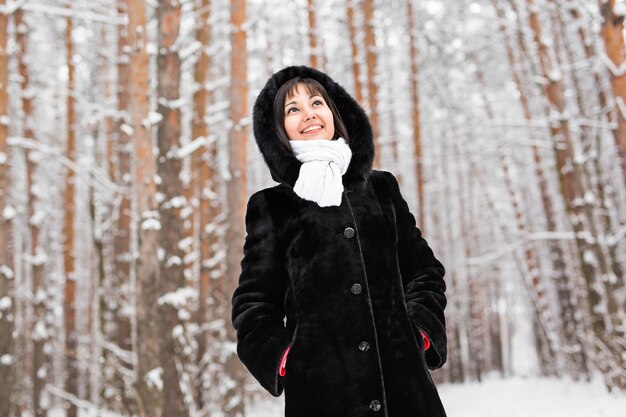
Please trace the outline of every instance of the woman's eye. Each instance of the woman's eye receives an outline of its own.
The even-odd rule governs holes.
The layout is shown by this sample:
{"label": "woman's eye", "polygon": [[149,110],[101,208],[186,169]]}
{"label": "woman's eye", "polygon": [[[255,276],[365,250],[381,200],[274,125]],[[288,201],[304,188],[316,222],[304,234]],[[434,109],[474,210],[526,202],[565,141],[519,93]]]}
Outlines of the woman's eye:
{"label": "woman's eye", "polygon": [[294,110],[298,110],[297,109],[296,107],[292,107],[287,110],[287,114],[291,113],[293,109]]}
{"label": "woman's eye", "polygon": [[320,100],[316,100],[312,103],[315,105],[320,104],[318,105],[323,105],[323,102]]}

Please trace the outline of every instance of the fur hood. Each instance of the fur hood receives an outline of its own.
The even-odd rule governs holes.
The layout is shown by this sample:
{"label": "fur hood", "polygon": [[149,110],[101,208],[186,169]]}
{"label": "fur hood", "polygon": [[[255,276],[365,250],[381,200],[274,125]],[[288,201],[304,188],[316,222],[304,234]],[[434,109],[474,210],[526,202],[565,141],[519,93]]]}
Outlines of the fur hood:
{"label": "fur hood", "polygon": [[374,153],[374,147],[372,129],[369,120],[364,111],[356,101],[337,83],[327,75],[315,69],[304,66],[290,66],[276,73],[270,78],[258,96],[253,109],[253,128],[255,139],[274,180],[280,183],[285,183],[293,187],[298,177],[301,163],[295,156],[290,148],[288,149],[278,140],[274,124],[273,104],[274,98],[279,88],[290,79],[299,76],[314,79],[322,84],[335,104],[345,124],[350,140],[349,145],[352,151],[352,158],[347,171],[343,176],[343,183],[347,188],[366,179],[371,172]]}

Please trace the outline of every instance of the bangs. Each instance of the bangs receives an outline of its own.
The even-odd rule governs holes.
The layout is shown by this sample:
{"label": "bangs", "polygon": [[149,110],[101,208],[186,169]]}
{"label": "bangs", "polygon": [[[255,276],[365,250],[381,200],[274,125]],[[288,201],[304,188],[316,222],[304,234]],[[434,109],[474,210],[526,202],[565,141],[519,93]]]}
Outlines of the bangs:
{"label": "bangs", "polygon": [[316,95],[324,97],[322,85],[317,81],[310,78],[306,78],[302,79],[295,78],[291,80],[284,86],[287,91],[286,98],[291,98],[295,96],[298,92],[298,84],[300,83],[304,84],[305,90],[309,95]]}

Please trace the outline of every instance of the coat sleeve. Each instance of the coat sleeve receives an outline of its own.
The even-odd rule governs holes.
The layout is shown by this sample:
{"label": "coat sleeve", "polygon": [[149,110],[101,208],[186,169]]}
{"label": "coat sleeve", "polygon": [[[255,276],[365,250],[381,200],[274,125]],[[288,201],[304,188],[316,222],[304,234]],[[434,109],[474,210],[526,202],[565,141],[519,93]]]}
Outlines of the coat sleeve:
{"label": "coat sleeve", "polygon": [[261,191],[254,194],[248,201],[246,216],[246,235],[243,251],[243,256],[238,286],[232,295],[232,323],[237,332],[237,354],[242,362],[263,387],[276,397],[280,396],[283,390],[283,382],[278,373],[283,353],[290,343],[292,336],[282,322],[285,316],[284,297],[288,277],[284,267],[284,255],[277,240],[274,225],[268,207],[265,195]]}
{"label": "coat sleeve", "polygon": [[426,363],[430,369],[438,369],[446,362],[447,354],[447,345],[446,326],[444,312],[447,302],[445,294],[446,285],[443,279],[445,272],[443,265],[437,260],[427,242],[422,236],[420,229],[416,227],[416,221],[410,211],[407,203],[402,196],[396,179],[391,173],[385,172],[388,179],[396,216],[398,257],[408,312],[409,316],[417,328],[416,336],[421,337],[420,330],[427,334],[430,340],[430,348],[425,353]]}

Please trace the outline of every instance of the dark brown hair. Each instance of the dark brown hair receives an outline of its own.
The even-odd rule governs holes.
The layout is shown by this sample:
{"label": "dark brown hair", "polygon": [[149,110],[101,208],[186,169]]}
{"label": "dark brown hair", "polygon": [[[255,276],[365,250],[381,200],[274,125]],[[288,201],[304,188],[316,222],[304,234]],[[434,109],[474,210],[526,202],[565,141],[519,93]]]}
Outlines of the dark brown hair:
{"label": "dark brown hair", "polygon": [[327,104],[333,116],[335,131],[332,141],[342,136],[349,144],[349,138],[347,130],[339,112],[335,104],[329,96],[326,90],[318,81],[311,78],[295,77],[286,82],[280,87],[275,96],[273,105],[274,111],[275,128],[279,141],[289,149],[291,150],[291,146],[289,143],[289,138],[285,130],[284,123],[284,107],[286,98],[295,92],[298,83],[304,84],[308,94],[313,95],[313,94],[320,95]]}

